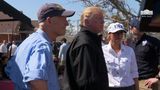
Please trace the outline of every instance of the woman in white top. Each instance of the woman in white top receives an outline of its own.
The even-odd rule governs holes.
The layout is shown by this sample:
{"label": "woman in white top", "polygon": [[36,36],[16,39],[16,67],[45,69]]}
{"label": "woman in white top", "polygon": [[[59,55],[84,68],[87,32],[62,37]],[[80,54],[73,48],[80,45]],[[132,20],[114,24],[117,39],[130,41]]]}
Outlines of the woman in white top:
{"label": "woman in white top", "polygon": [[110,89],[108,90],[139,90],[138,85],[138,72],[137,65],[136,61],[135,54],[132,48],[129,47],[122,44],[122,40],[124,32],[126,32],[123,25],[119,23],[113,23],[109,25],[107,29],[108,30],[109,40],[109,44],[102,47],[105,59],[106,64],[108,71],[109,85]]}

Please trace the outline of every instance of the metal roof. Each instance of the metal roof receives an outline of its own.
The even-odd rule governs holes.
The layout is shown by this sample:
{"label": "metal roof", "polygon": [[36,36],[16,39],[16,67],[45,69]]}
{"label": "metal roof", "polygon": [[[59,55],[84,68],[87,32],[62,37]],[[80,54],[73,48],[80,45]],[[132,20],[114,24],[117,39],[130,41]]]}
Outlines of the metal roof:
{"label": "metal roof", "polygon": [[0,22],[15,21],[21,21],[20,30],[31,30],[35,27],[31,24],[31,19],[29,18],[20,11],[16,9],[12,6],[3,0],[0,0],[0,11],[1,11],[5,14],[9,15],[9,16],[14,18],[12,19],[0,19]]}

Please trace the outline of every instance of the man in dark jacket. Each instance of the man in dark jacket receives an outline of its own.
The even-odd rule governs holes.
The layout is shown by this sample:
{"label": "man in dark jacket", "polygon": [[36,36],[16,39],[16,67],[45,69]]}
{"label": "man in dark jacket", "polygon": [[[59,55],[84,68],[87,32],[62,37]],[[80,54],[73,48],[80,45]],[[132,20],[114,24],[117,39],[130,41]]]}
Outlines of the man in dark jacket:
{"label": "man in dark jacket", "polygon": [[66,60],[66,71],[65,69],[67,80],[68,78],[69,85],[71,90],[108,90],[108,84],[107,67],[106,67],[101,46],[101,40],[98,36],[97,34],[102,31],[103,31],[104,19],[103,12],[100,8],[96,7],[87,7],[83,12],[81,16],[81,29],[79,33],[77,34],[75,38],[72,42],[67,53]]}
{"label": "man in dark jacket", "polygon": [[158,84],[159,83],[158,78],[159,80],[159,71],[160,67],[159,69],[160,63],[160,41],[158,39],[148,35],[143,32],[142,33],[139,29],[139,20],[135,19],[133,19],[130,24],[131,26],[131,31],[133,35],[134,40],[135,42],[133,43],[133,47],[135,51],[137,61],[139,76],[139,84],[140,90],[142,89],[143,90],[160,90],[160,88]]}

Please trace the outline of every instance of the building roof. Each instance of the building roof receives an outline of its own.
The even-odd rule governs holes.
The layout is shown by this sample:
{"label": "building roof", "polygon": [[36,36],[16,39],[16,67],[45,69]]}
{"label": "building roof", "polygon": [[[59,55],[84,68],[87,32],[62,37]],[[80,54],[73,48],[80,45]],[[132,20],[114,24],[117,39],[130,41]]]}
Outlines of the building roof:
{"label": "building roof", "polygon": [[31,19],[29,18],[21,12],[16,9],[9,4],[3,0],[0,0],[0,11],[1,11],[5,14],[9,15],[9,16],[14,18],[12,19],[10,19],[6,18],[8,19],[3,18],[5,19],[0,19],[0,22],[15,21],[21,21],[20,30],[31,30],[35,27],[31,24]]}

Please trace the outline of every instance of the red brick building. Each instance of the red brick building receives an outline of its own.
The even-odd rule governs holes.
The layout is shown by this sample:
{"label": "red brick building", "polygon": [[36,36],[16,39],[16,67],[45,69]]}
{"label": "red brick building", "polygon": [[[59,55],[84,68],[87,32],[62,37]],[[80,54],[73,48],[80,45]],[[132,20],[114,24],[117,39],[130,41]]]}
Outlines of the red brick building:
{"label": "red brick building", "polygon": [[[33,32],[34,27],[31,22],[31,19],[26,16],[21,12],[16,9],[3,0],[0,0],[0,42],[1,44],[2,40],[5,40],[9,42],[14,40],[15,41],[21,41],[25,39],[29,34]],[[34,21],[34,25],[35,23],[37,21]]]}

